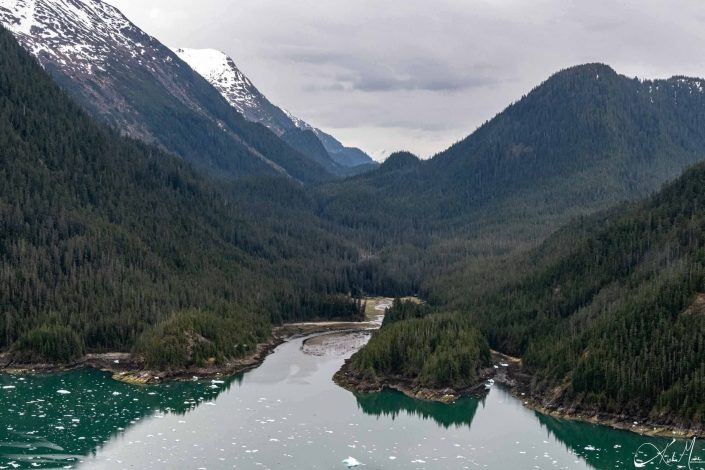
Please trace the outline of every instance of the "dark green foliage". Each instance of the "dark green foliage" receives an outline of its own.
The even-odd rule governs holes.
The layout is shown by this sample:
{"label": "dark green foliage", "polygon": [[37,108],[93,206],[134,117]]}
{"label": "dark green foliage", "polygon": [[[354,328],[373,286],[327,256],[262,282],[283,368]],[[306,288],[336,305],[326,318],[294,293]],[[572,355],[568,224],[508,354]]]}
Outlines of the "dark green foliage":
{"label": "dark green foliage", "polygon": [[701,421],[705,412],[703,401],[703,367],[705,354],[705,165],[699,164],[645,203],[624,206],[611,212],[580,220],[560,231],[514,266],[522,266],[522,271],[506,274],[513,280],[476,298],[466,298],[468,319],[485,333],[492,347],[511,354],[523,356],[525,366],[534,373],[534,390],[541,393],[562,388],[561,403],[617,413],[649,414],[654,418],[664,415],[677,416],[681,423],[692,425]]}
{"label": "dark green foliage", "polygon": [[333,161],[321,142],[313,131],[295,128],[287,131],[280,138],[301,154],[306,156],[324,169],[332,175],[340,176],[344,176],[346,172],[346,168]]}
{"label": "dark green foliage", "polygon": [[[357,303],[346,296],[356,282],[352,267],[357,255],[351,247],[314,224],[310,200],[296,183],[285,180],[264,187],[271,202],[249,193],[247,180],[239,187],[217,188],[194,172],[185,162],[146,145],[124,138],[95,124],[54,85],[35,61],[20,48],[8,32],[0,32],[0,258],[0,350],[8,349],[27,333],[48,324],[67,325],[91,351],[130,350],[142,333],[179,311],[193,309],[215,313],[243,324],[256,312],[263,322],[328,317],[348,318],[357,315]],[[292,204],[292,215],[282,218],[278,201],[286,199]],[[302,306],[290,312],[289,305]]]}
{"label": "dark green foliage", "polygon": [[426,304],[406,301],[396,298],[393,302],[391,307],[387,309],[383,322],[384,325],[396,322],[418,318],[422,318],[432,313],[431,307]]}
{"label": "dark green foliage", "polygon": [[181,368],[194,365],[203,366],[210,362],[219,363],[254,352],[257,344],[265,340],[270,334],[269,323],[260,315],[240,315],[236,317],[223,316],[196,310],[179,312],[144,332],[138,341],[135,350],[136,354],[143,357],[148,367],[160,369],[172,367]]}
{"label": "dark green foliage", "polygon": [[58,326],[43,326],[31,330],[22,335],[12,351],[13,359],[22,362],[40,362],[45,361],[53,363],[69,363],[83,356],[84,352],[83,342],[79,335],[69,328]]}
{"label": "dark green foliage", "polygon": [[367,346],[352,357],[351,368],[365,378],[384,377],[399,377],[415,381],[420,386],[439,388],[451,386],[461,388],[473,385],[477,378],[479,369],[490,362],[490,351],[486,340],[462,316],[449,314],[436,314],[425,317],[385,324],[372,338]]}
{"label": "dark green foliage", "polygon": [[443,403],[436,401],[415,399],[395,390],[386,390],[380,393],[360,393],[355,395],[358,406],[364,413],[369,415],[390,417],[394,420],[399,416],[405,414],[425,419],[431,419],[444,428],[454,427],[467,429],[471,424],[481,400],[468,397],[462,398],[452,403]]}

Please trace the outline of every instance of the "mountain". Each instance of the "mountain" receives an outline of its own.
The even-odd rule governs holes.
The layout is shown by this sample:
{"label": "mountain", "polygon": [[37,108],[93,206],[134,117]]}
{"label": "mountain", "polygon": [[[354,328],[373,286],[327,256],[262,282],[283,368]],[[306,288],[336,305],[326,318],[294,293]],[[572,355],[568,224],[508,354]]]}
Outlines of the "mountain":
{"label": "mountain", "polygon": [[182,159],[97,124],[60,89],[6,29],[0,28],[0,207],[0,352],[10,351],[19,360],[69,361],[86,351],[134,351],[155,367],[186,366],[213,357],[223,360],[246,351],[270,334],[269,323],[300,318],[352,317],[359,309],[347,294],[355,285],[352,267],[357,255],[347,242],[321,228],[311,215],[314,206],[299,183],[280,177],[256,177],[229,182],[221,188]]}
{"label": "mountain", "polygon": [[[238,68],[233,60],[222,52],[210,49],[200,49],[178,48],[173,51],[214,86],[232,106],[250,121],[263,124],[297,149],[306,154],[311,154],[316,157],[316,161],[330,169],[336,169],[334,165],[344,167],[337,170],[340,174],[344,168],[351,168],[363,165],[374,165],[374,161],[360,149],[344,147],[338,140],[271,103]],[[312,132],[321,143],[306,143],[309,139],[295,131]],[[319,148],[321,144],[332,163],[323,162]]]}
{"label": "mountain", "polygon": [[228,104],[219,92],[169,49],[134,25],[115,8],[99,0],[0,0],[0,22],[12,31],[21,44],[39,60],[42,65],[69,94],[94,116],[128,135],[160,146],[189,160],[200,168],[218,176],[229,178],[251,175],[286,175],[305,182],[330,179],[330,173],[285,143],[265,128],[247,121]]}
{"label": "mountain", "polygon": [[[406,377],[422,384],[463,389],[473,372],[461,369],[478,363],[478,355],[459,353],[478,344],[478,330],[495,350],[519,357],[532,379],[528,392],[542,407],[581,416],[595,416],[701,430],[705,403],[705,131],[705,79],[682,77],[658,80],[630,79],[601,64],[587,64],[559,72],[462,141],[426,162],[402,152],[370,174],[322,187],[326,216],[354,230],[386,234],[369,242],[368,263],[382,266],[387,273],[403,272],[401,285],[427,299],[431,309],[407,308],[400,320],[386,325],[350,362],[351,373],[374,383]],[[436,354],[438,323],[455,322],[440,354]],[[365,213],[355,213],[352,207],[365,206]]]}
{"label": "mountain", "polygon": [[[460,234],[491,238],[507,248],[525,241],[540,240],[573,217],[591,213],[623,201],[645,197],[682,173],[685,168],[705,158],[705,79],[677,77],[666,80],[641,80],[628,78],[601,64],[588,64],[564,70],[554,75],[460,142],[429,160],[411,168],[405,165],[392,172],[388,166],[347,181],[328,185],[325,190],[328,200],[325,206],[328,217],[349,225],[376,227],[388,223],[412,229],[423,225],[423,230],[455,230]],[[355,219],[345,201],[352,201],[370,209]]]}
{"label": "mountain", "polygon": [[365,165],[370,166],[376,166],[377,164],[371,157],[361,150],[354,147],[346,147],[332,136],[310,125],[304,121],[294,116],[286,110],[284,110],[297,127],[304,130],[310,130],[317,136],[322,143],[324,147],[335,161],[341,165],[349,167],[353,167]]}
{"label": "mountain", "polygon": [[271,103],[238,68],[233,60],[222,52],[211,49],[199,49],[177,48],[172,50],[184,61],[216,88],[232,106],[240,112],[249,121],[261,123],[280,136],[297,127],[282,110]]}

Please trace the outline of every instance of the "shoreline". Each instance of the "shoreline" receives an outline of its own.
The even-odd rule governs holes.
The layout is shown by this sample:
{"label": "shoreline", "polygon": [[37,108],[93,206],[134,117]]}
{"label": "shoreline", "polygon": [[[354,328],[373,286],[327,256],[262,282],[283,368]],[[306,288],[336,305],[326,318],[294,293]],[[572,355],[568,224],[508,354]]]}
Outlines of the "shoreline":
{"label": "shoreline", "polygon": [[373,321],[347,322],[313,322],[286,324],[272,328],[271,336],[265,341],[257,345],[255,352],[250,355],[230,360],[222,364],[211,366],[158,371],[143,368],[141,361],[130,354],[121,352],[97,353],[89,353],[79,360],[69,364],[34,363],[30,364],[12,363],[7,353],[0,354],[0,373],[15,374],[46,373],[55,373],[90,368],[110,373],[114,380],[135,385],[145,385],[182,380],[190,380],[195,376],[203,379],[227,377],[256,368],[280,345],[287,341],[305,336],[321,333],[375,329],[379,325]]}
{"label": "shoreline", "polygon": [[410,379],[403,377],[386,377],[372,381],[363,379],[350,370],[350,359],[348,359],[333,377],[334,382],[341,387],[351,392],[370,393],[377,393],[387,389],[394,390],[414,399],[447,403],[451,403],[464,396],[471,396],[479,398],[485,397],[488,391],[485,387],[485,382],[494,376],[491,368],[482,369],[478,378],[473,384],[462,389],[448,388],[437,389],[420,386]]}
{"label": "shoreline", "polygon": [[663,422],[655,421],[647,418],[574,408],[567,408],[562,404],[554,402],[546,395],[535,395],[530,392],[531,375],[524,370],[520,359],[492,351],[493,368],[483,370],[477,384],[463,389],[446,388],[442,389],[432,389],[415,386],[412,380],[398,377],[389,377],[367,382],[350,372],[348,360],[334,377],[334,381],[340,386],[352,392],[375,393],[387,389],[396,390],[412,398],[446,403],[450,403],[464,396],[484,397],[488,393],[483,384],[490,378],[494,379],[496,385],[504,386],[526,408],[550,417],[583,422],[631,432],[645,436],[685,439],[700,437],[705,434],[703,429],[689,428]]}
{"label": "shoreline", "polygon": [[509,366],[505,368],[501,367],[497,371],[495,378],[496,383],[506,387],[515,398],[521,402],[524,407],[547,416],[566,420],[570,420],[593,424],[631,432],[644,436],[688,439],[703,436],[703,429],[690,428],[674,424],[675,418],[664,417],[664,421],[656,421],[645,415],[639,416],[606,412],[594,408],[586,409],[579,405],[567,406],[558,400],[558,393],[554,398],[547,394],[538,394],[531,392],[531,375],[523,369],[521,359],[493,351],[493,362],[503,361]]}

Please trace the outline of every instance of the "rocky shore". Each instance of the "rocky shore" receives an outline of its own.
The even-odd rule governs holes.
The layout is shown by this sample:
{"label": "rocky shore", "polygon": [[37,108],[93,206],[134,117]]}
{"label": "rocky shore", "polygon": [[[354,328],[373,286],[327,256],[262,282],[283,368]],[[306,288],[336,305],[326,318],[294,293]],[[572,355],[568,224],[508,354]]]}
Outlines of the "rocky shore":
{"label": "rocky shore", "polygon": [[365,393],[375,393],[387,389],[396,390],[412,398],[424,400],[437,401],[447,403],[453,402],[462,396],[470,395],[480,397],[485,396],[487,392],[485,383],[495,375],[492,367],[481,370],[477,380],[469,386],[461,389],[451,388],[436,389],[421,386],[411,379],[402,376],[377,378],[372,380],[366,379],[357,374],[350,366],[350,360],[347,360],[343,366],[334,376],[334,381],[340,386],[348,390]]}
{"label": "rocky shore", "polygon": [[13,362],[7,353],[0,354],[0,372],[17,374],[28,373],[45,373],[66,371],[89,367],[109,372],[115,380],[138,385],[152,384],[172,380],[190,380],[195,376],[201,378],[214,378],[225,377],[255,368],[278,346],[288,340],[299,337],[318,333],[339,331],[372,329],[378,326],[375,322],[312,322],[282,325],[274,328],[268,341],[258,344],[253,354],[231,360],[225,363],[201,367],[191,367],[182,369],[152,370],[145,368],[143,361],[129,353],[117,352],[94,354],[87,354],[79,360],[69,364],[36,363],[26,364]]}
{"label": "rocky shore", "polygon": [[493,379],[494,385],[506,387],[526,407],[543,414],[563,419],[569,419],[592,423],[629,431],[644,435],[677,438],[691,438],[705,436],[705,429],[684,426],[671,416],[665,416],[655,419],[648,417],[648,413],[642,416],[630,414],[617,414],[584,407],[579,404],[566,405],[562,400],[563,396],[562,390],[558,389],[552,390],[551,396],[532,393],[532,377],[523,367],[520,359],[493,351],[492,358],[493,366],[483,370],[475,384],[463,389],[448,388],[440,389],[431,389],[417,386],[411,379],[400,377],[388,377],[366,380],[351,371],[348,360],[334,378],[337,384],[351,391],[370,393],[378,392],[384,389],[391,389],[399,391],[413,398],[450,403],[462,396],[485,396],[487,392],[485,385],[489,379]]}

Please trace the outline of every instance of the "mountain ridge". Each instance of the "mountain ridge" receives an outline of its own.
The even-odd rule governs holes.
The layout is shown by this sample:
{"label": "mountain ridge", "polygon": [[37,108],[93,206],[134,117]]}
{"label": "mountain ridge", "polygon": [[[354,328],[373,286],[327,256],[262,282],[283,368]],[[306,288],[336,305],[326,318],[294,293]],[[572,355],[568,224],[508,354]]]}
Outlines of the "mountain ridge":
{"label": "mountain ridge", "polygon": [[160,146],[187,159],[201,168],[219,177],[233,178],[259,174],[283,174],[306,182],[327,180],[333,177],[326,170],[286,144],[264,127],[247,121],[229,105],[217,90],[165,46],[130,22],[119,10],[99,0],[1,0],[0,5],[0,20],[68,93],[93,115],[126,134]]}
{"label": "mountain ridge", "polygon": [[[251,81],[237,66],[232,58],[222,51],[210,49],[173,48],[172,50],[217,89],[231,105],[250,121],[261,123],[294,146],[307,138],[295,135],[295,130],[310,131],[319,139],[334,164],[347,168],[375,163],[370,156],[358,149],[346,147],[332,136],[309,124],[288,111],[273,104]],[[314,155],[320,152],[315,146],[303,147],[294,147],[301,151],[306,150],[311,151]],[[335,167],[322,162],[319,154],[316,161],[335,171]],[[295,136],[288,141],[286,135]]]}
{"label": "mountain ridge", "polygon": [[[397,201],[398,223],[426,218],[432,226],[434,217],[450,225],[465,229],[501,222],[499,214],[517,219],[538,216],[553,220],[544,231],[537,226],[533,238],[546,235],[572,217],[603,209],[614,203],[644,197],[659,189],[663,183],[676,177],[688,166],[705,158],[705,93],[700,91],[705,80],[672,79],[656,81],[641,81],[621,76],[604,64],[587,64],[558,72],[459,142],[428,160],[421,160],[418,171],[405,178],[388,169],[370,172],[349,182],[327,185],[327,195],[332,201],[345,192],[347,198],[365,200],[372,208],[380,198]],[[382,219],[371,221],[375,214],[366,214],[364,219],[376,225]],[[349,216],[336,212],[330,216],[339,221]]]}

